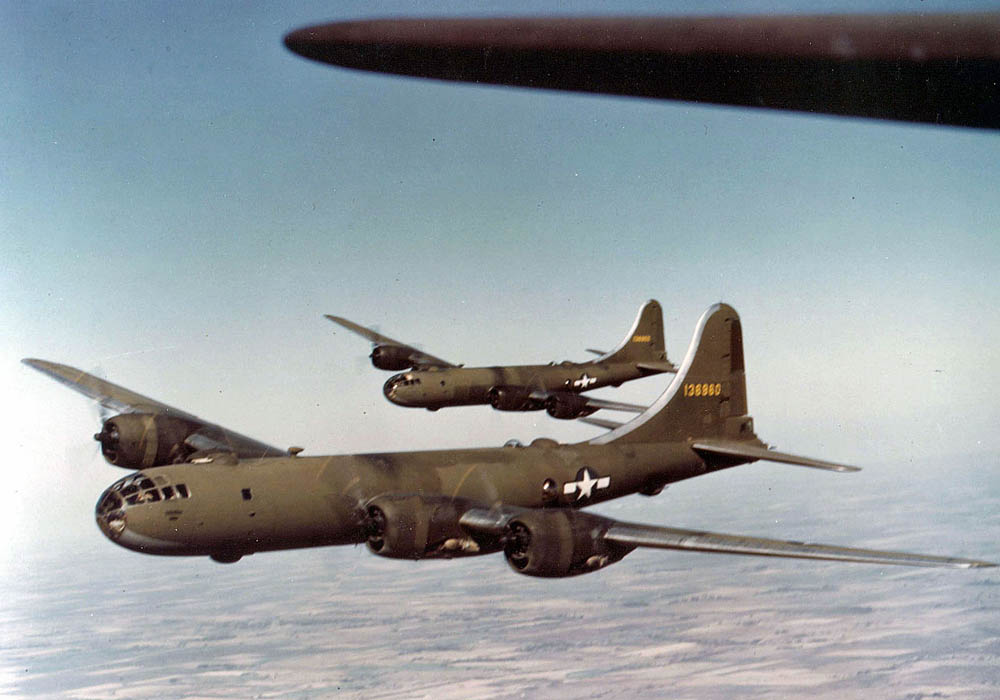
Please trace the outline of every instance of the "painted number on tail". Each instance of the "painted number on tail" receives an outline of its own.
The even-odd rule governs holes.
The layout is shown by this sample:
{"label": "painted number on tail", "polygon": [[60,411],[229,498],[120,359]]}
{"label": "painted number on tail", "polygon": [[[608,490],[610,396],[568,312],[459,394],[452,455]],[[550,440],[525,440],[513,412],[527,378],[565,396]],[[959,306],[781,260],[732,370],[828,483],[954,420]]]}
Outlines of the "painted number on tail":
{"label": "painted number on tail", "polygon": [[719,383],[685,383],[683,386],[683,396],[688,397],[716,396],[722,394],[722,385]]}

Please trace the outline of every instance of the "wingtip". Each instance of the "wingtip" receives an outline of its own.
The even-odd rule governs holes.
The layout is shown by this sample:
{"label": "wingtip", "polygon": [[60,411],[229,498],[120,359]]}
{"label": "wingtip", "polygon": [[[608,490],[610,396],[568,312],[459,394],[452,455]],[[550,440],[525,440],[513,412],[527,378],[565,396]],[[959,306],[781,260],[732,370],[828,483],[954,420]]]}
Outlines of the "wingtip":
{"label": "wingtip", "polygon": [[966,564],[964,568],[995,568],[999,565],[996,563],[981,561],[973,561],[967,564]]}

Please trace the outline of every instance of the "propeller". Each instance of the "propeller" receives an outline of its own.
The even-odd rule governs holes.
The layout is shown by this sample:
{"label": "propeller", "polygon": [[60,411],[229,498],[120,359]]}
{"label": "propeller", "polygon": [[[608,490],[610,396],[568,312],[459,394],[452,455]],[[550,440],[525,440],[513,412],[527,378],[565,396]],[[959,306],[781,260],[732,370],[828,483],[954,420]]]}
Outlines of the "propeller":
{"label": "propeller", "polygon": [[385,542],[386,518],[383,510],[374,504],[367,509],[366,517],[364,523],[364,530],[367,540],[373,551],[378,552],[383,548]]}
{"label": "propeller", "polygon": [[117,446],[120,438],[119,432],[117,426],[109,421],[105,421],[102,425],[102,430],[94,435],[94,439],[100,443],[103,448],[108,449],[112,447]]}
{"label": "propeller", "polygon": [[531,543],[531,534],[527,527],[519,522],[515,521],[509,525],[504,535],[503,541],[505,554],[511,562],[518,568],[523,568],[527,561],[528,555],[528,549]]}
{"label": "propeller", "polygon": [[[112,452],[118,447],[120,437],[117,427],[109,424],[110,419],[116,414],[99,400],[95,399],[93,403],[101,428],[93,437],[99,444],[99,450],[103,456],[107,452]],[[90,374],[103,380],[108,381],[107,373],[101,363],[90,368]]]}

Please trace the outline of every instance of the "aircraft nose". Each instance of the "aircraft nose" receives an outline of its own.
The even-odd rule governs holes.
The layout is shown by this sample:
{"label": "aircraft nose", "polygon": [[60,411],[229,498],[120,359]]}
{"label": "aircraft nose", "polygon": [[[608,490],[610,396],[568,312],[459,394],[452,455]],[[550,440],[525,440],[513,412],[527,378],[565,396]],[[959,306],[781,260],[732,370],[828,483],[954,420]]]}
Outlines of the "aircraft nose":
{"label": "aircraft nose", "polygon": [[402,375],[395,375],[385,382],[383,386],[383,393],[388,400],[395,402],[396,398],[397,389],[402,379]]}
{"label": "aircraft nose", "polygon": [[118,542],[126,528],[126,518],[123,499],[112,486],[102,494],[95,509],[97,523],[103,534],[114,542]]}
{"label": "aircraft nose", "polygon": [[123,547],[134,551],[155,554],[169,554],[181,552],[185,549],[182,543],[166,541],[142,532],[150,529],[149,514],[142,505],[131,505],[124,501],[120,491],[120,481],[104,492],[98,501],[95,511],[96,521],[103,534],[113,542]]}

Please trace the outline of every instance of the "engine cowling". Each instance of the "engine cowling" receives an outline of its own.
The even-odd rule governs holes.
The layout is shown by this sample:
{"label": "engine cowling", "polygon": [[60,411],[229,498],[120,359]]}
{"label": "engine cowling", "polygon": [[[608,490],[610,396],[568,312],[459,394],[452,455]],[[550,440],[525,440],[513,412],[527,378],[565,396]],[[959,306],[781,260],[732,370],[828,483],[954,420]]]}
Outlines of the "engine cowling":
{"label": "engine cowling", "polygon": [[605,542],[603,535],[610,522],[601,517],[570,509],[546,509],[526,512],[517,516],[506,525],[504,552],[509,565],[518,573],[531,576],[552,578],[573,576],[591,572],[621,560],[632,548]]}
{"label": "engine cowling", "polygon": [[555,418],[562,419],[574,419],[579,417],[589,415],[598,409],[589,406],[586,398],[577,394],[561,392],[553,394],[546,399],[545,408],[549,415]]}
{"label": "engine cowling", "polygon": [[489,403],[494,409],[502,411],[523,411],[538,410],[543,407],[530,397],[530,391],[523,387],[500,386],[491,388],[488,394]]}
{"label": "engine cowling", "polygon": [[[374,498],[366,505],[365,526],[368,547],[374,553],[384,557],[407,559],[442,558],[480,554],[487,551],[458,525],[461,514],[460,503],[452,499],[423,497],[411,494],[399,495],[385,495]],[[488,551],[495,551],[498,546]]]}
{"label": "engine cowling", "polygon": [[105,421],[100,432],[93,436],[101,445],[102,454],[109,463],[122,468],[135,469],[164,465],[183,461],[192,450],[183,441],[199,427],[180,418],[159,414],[131,413],[115,416]]}
{"label": "engine cowling", "polygon": [[392,345],[378,345],[374,347],[370,356],[373,366],[379,369],[391,371],[400,371],[413,367],[414,363],[411,357],[412,351],[408,348]]}

